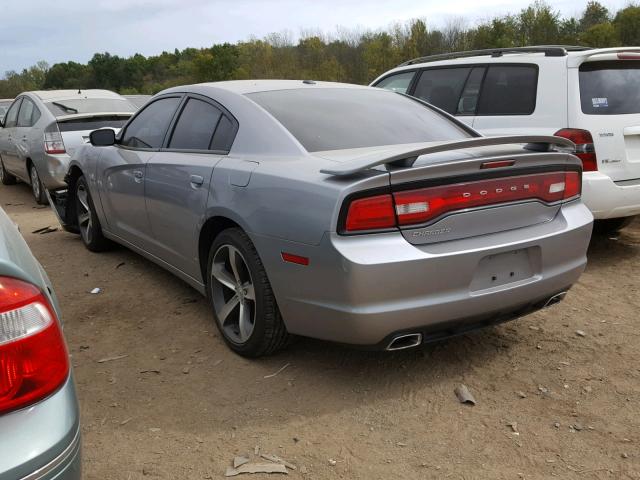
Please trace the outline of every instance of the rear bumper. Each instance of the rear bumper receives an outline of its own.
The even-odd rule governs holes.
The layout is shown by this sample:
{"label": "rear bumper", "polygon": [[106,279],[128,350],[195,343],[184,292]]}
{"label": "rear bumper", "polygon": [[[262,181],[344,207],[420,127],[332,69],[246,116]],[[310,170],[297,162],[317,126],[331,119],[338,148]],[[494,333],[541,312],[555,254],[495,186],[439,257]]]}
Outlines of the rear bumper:
{"label": "rear bumper", "polygon": [[600,172],[584,172],[583,177],[583,188],[582,199],[585,204],[592,212],[595,219],[605,219],[631,216],[640,214],[640,181],[636,182],[622,182],[616,183],[608,176]]}
{"label": "rear bumper", "polygon": [[[448,329],[463,330],[479,325],[515,318],[541,307],[551,296],[567,289],[578,279],[586,264],[586,254],[591,234],[593,217],[582,203],[575,202],[563,206],[552,221],[516,230],[427,245],[411,245],[398,233],[346,237],[327,233],[319,246],[283,245],[259,237],[255,240],[269,274],[283,318],[290,333],[355,345],[384,346],[389,337],[401,332],[423,332],[428,342],[430,334],[437,336]],[[520,280],[487,287],[486,282],[478,289],[478,274],[481,262],[489,257],[516,251],[527,251],[531,275]],[[283,263],[279,257],[281,249],[311,258],[309,267]]]}
{"label": "rear bumper", "polygon": [[0,416],[0,478],[28,480],[79,480],[81,476],[81,458],[79,412],[73,380],[71,375],[65,384],[55,393],[46,399],[29,407]]}
{"label": "rear bumper", "polygon": [[68,187],[64,179],[68,171],[70,160],[69,154],[60,154],[54,155],[44,154],[40,162],[34,159],[41,180],[46,189],[53,190]]}

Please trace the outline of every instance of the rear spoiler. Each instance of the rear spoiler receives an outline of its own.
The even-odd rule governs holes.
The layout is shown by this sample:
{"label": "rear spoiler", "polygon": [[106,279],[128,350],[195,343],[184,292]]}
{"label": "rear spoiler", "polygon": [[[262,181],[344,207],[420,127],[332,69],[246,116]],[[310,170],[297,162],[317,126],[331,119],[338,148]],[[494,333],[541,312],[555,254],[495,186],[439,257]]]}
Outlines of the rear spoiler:
{"label": "rear spoiler", "polygon": [[514,136],[484,137],[469,138],[462,140],[442,143],[418,148],[412,147],[402,151],[395,150],[393,154],[389,155],[383,152],[367,156],[329,168],[320,169],[321,173],[337,176],[346,176],[381,165],[404,167],[411,167],[419,156],[463,149],[490,146],[517,144],[526,144],[525,148],[535,151],[549,151],[553,146],[565,148],[569,151],[575,151],[575,144],[570,140],[555,136],[518,135]]}
{"label": "rear spoiler", "polygon": [[136,112],[93,112],[91,113],[84,113],[72,114],[56,116],[56,122],[64,122],[76,120],[79,120],[97,117],[97,118],[104,117],[112,116],[125,117],[130,117]]}
{"label": "rear spoiler", "polygon": [[594,57],[606,55],[630,53],[640,53],[640,47],[613,47],[609,48],[605,48],[589,50],[570,56],[567,61],[568,68],[575,68],[579,66],[584,62]]}

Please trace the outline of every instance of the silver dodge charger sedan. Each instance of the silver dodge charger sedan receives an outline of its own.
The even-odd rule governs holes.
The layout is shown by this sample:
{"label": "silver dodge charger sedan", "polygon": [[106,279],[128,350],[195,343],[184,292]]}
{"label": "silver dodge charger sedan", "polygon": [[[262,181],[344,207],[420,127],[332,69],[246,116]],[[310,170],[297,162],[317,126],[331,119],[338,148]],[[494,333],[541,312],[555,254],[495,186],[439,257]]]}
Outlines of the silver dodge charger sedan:
{"label": "silver dodge charger sedan", "polygon": [[79,480],[81,476],[79,410],[67,351],[61,329],[58,304],[47,275],[32,254],[15,226],[0,208],[0,479],[45,480]]}
{"label": "silver dodge charger sedan", "polygon": [[93,251],[104,250],[112,240],[133,249],[177,275],[210,299],[215,320],[228,346],[241,355],[256,356],[272,353],[285,345],[292,334],[394,351],[512,319],[560,300],[584,270],[593,217],[581,202],[581,162],[570,153],[575,146],[566,139],[545,136],[483,137],[439,109],[401,94],[375,88],[333,83],[264,80],[211,83],[171,88],[158,94],[129,121],[118,135],[107,129],[91,132],[91,144],[76,152],[66,178],[68,189],[51,192],[51,202],[67,230],[79,232],[86,247]]}

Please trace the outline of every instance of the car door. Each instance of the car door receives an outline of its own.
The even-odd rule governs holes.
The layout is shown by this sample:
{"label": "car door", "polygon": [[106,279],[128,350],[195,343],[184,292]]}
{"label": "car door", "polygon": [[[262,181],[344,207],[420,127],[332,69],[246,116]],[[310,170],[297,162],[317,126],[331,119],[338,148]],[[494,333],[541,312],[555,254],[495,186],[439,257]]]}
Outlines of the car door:
{"label": "car door", "polygon": [[17,175],[24,179],[25,177],[17,172],[18,166],[17,147],[16,143],[17,135],[17,119],[22,97],[18,97],[13,103],[9,109],[5,118],[4,128],[0,129],[0,156],[4,166],[7,171],[12,174]]}
{"label": "car door", "polygon": [[421,99],[455,116],[461,121],[468,125],[473,126],[481,86],[485,71],[485,67],[481,65],[477,66],[469,65],[465,66],[437,67],[422,70],[419,77],[410,91],[411,95]]}
{"label": "car door", "polygon": [[[18,115],[15,131],[14,142],[16,146],[16,173],[22,177],[29,177],[28,164],[28,159],[31,159],[37,166],[36,156],[41,155],[41,151],[44,139],[42,130],[34,128],[35,123],[39,120],[41,114],[39,109],[31,99],[25,96],[22,101]],[[42,177],[42,171],[38,174]]]}
{"label": "car door", "polygon": [[237,125],[235,119],[221,106],[207,97],[191,94],[185,98],[178,115],[171,128],[164,149],[148,161],[145,182],[146,207],[153,234],[151,252],[189,276],[200,278],[197,231],[202,222],[214,167],[228,152],[230,147],[229,140]]}
{"label": "car door", "polygon": [[144,195],[146,166],[149,160],[157,155],[164,142],[166,133],[181,101],[181,95],[169,95],[157,99],[140,110],[124,128],[115,146],[106,148],[101,156],[97,173],[100,199],[106,222],[106,229],[126,242],[143,249],[152,241],[152,234],[146,211]]}

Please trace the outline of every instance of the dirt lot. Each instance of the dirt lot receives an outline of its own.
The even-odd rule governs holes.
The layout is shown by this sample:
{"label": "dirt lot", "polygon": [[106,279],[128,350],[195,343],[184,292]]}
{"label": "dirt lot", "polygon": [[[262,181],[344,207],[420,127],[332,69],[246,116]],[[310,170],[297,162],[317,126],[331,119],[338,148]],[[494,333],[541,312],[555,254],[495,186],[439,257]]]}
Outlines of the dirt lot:
{"label": "dirt lot", "polygon": [[[234,455],[254,451],[255,445],[298,466],[291,478],[400,479],[435,478],[471,479],[566,478],[640,478],[640,336],[638,327],[640,302],[640,223],[636,222],[617,239],[603,237],[592,240],[587,271],[563,303],[508,324],[420,349],[392,354],[356,351],[316,341],[301,340],[284,353],[255,362],[231,354],[218,335],[204,298],[162,269],[121,247],[103,255],[85,251],[78,236],[59,231],[42,235],[30,232],[57,222],[47,208],[35,208],[26,186],[0,187],[0,204],[17,223],[35,254],[50,275],[61,302],[82,410],[85,475],[89,479],[128,479],[149,478],[194,479],[221,478]],[[460,405],[453,392],[458,384],[465,383],[479,401],[476,406]],[[120,355],[129,356],[102,364],[97,360]],[[95,296],[88,292],[96,286],[103,290]],[[278,475],[253,475],[257,480]]]}

